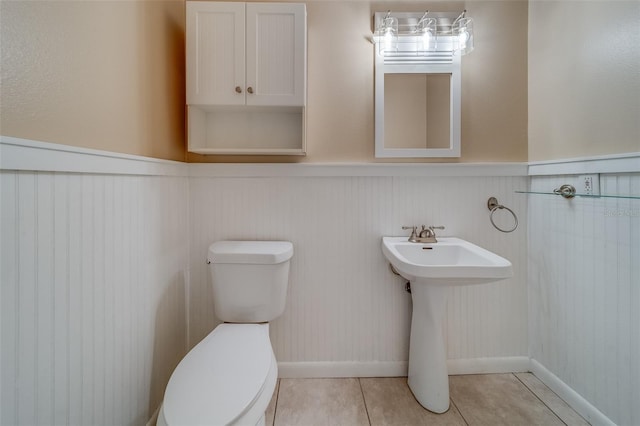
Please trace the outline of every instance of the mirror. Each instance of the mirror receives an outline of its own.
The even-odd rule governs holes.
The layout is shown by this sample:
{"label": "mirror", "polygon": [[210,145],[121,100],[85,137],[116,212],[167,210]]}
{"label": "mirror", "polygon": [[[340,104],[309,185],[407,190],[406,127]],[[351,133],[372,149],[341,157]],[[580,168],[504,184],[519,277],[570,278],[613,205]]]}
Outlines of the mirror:
{"label": "mirror", "polygon": [[460,88],[460,56],[454,56],[448,61],[423,63],[418,61],[404,63],[396,61],[385,62],[384,56],[376,54],[375,97],[375,156],[379,158],[460,157],[460,107],[461,103]]}
{"label": "mirror", "polygon": [[384,147],[394,149],[408,148],[413,149],[448,149],[450,145],[450,94],[451,74],[432,74],[417,73],[413,74],[384,74],[384,112],[385,116],[384,137]]}

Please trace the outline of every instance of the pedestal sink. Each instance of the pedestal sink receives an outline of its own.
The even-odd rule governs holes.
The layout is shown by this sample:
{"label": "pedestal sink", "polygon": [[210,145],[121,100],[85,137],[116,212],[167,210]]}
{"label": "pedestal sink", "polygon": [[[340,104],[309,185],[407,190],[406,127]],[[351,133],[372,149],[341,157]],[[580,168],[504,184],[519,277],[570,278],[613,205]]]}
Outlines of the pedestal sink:
{"label": "pedestal sink", "polygon": [[480,284],[494,282],[513,276],[512,266],[509,261],[487,250],[459,238],[438,238],[438,242],[428,244],[408,242],[406,237],[383,237],[382,251],[395,270],[403,277],[410,281],[413,306],[410,341],[408,384],[419,403],[429,410],[438,413],[445,413],[449,408],[449,387],[445,348],[442,327],[446,304],[447,286]]}

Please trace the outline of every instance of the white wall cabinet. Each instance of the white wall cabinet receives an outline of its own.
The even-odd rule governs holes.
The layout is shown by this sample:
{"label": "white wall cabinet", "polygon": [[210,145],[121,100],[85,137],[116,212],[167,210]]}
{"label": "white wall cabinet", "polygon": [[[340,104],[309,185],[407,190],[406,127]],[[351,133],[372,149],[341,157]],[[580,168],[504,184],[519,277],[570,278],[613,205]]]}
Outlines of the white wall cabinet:
{"label": "white wall cabinet", "polygon": [[290,3],[243,3],[188,1],[186,14],[188,134],[189,151],[205,154],[305,154],[304,113],[306,101],[306,8],[304,4]]}

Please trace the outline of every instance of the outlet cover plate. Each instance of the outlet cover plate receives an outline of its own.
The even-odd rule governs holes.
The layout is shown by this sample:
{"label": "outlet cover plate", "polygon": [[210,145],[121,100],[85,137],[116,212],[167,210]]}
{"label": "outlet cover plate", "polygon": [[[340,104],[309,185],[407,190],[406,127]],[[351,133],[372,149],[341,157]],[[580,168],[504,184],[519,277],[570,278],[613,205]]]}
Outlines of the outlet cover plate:
{"label": "outlet cover plate", "polygon": [[600,183],[599,174],[589,174],[585,175],[580,175],[579,180],[579,184],[576,189],[579,194],[583,194],[587,195],[598,196],[600,195]]}

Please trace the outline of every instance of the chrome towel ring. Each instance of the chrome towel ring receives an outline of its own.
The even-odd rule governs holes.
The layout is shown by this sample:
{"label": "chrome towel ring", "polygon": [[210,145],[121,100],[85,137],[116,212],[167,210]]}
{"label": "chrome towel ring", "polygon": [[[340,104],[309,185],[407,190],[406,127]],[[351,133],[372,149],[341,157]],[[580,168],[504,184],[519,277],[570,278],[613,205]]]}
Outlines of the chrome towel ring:
{"label": "chrome towel ring", "polygon": [[[509,233],[514,231],[518,226],[518,219],[515,213],[509,208],[503,205],[499,204],[498,200],[494,197],[490,197],[487,202],[487,206],[490,211],[490,220],[492,225],[498,230],[505,233]],[[514,226],[510,229],[505,230],[497,226],[494,220],[493,216],[496,211],[501,209],[505,209],[513,215],[514,221]]]}

